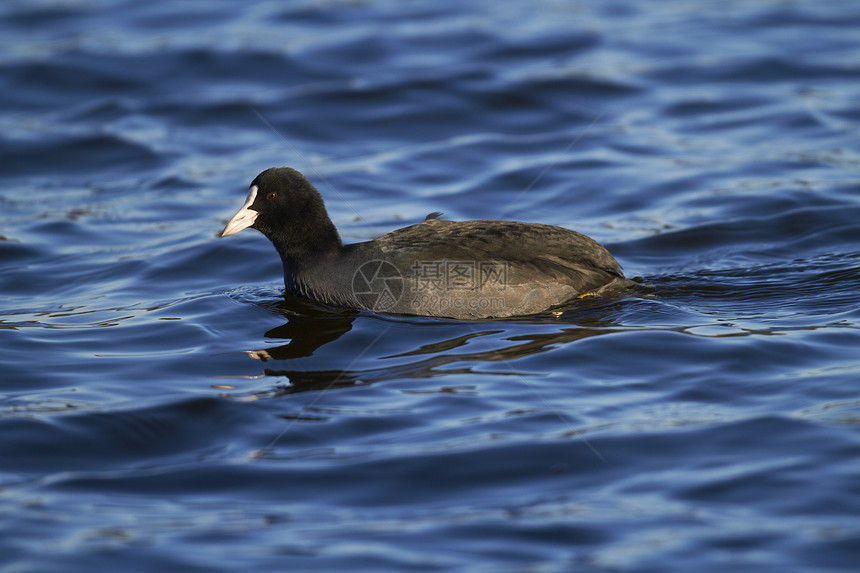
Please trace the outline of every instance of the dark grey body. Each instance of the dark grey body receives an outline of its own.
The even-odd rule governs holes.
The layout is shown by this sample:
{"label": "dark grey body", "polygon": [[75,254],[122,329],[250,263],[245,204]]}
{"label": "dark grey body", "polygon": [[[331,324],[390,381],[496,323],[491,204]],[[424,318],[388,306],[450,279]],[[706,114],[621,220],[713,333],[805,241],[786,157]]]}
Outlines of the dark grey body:
{"label": "dark grey body", "polygon": [[526,315],[543,311],[587,293],[598,294],[610,287],[627,285],[618,264],[606,249],[587,236],[555,226],[504,221],[477,221],[455,222],[432,218],[363,243],[345,245],[339,253],[309,261],[296,268],[296,262],[285,261],[285,287],[295,295],[335,305],[382,312],[469,319]]}

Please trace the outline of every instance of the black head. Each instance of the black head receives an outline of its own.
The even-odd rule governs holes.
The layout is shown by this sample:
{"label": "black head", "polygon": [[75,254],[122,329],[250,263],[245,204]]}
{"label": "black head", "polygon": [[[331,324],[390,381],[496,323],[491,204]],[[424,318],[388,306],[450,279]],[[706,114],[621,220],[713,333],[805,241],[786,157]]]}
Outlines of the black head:
{"label": "black head", "polygon": [[220,236],[226,236],[236,233],[247,227],[255,228],[271,240],[283,258],[300,258],[340,248],[342,244],[335,228],[328,216],[322,197],[313,185],[298,171],[285,167],[267,169],[258,175],[251,184],[245,204],[228,223]]}

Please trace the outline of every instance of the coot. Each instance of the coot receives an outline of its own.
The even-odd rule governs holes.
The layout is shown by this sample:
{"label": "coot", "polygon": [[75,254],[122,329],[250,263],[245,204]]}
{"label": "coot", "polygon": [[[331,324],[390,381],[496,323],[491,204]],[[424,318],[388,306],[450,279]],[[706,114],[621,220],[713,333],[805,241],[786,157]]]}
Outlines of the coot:
{"label": "coot", "polygon": [[461,221],[443,220],[434,212],[422,222],[365,242],[345,245],[329,217],[319,191],[298,171],[285,167],[264,170],[252,182],[246,202],[225,227],[220,236],[228,236],[248,227],[259,230],[273,243],[283,263],[285,288],[293,295],[332,305],[381,312],[464,319],[477,319],[534,314],[583,295],[596,295],[628,285],[617,262],[603,246],[581,233],[551,225],[491,220]]}

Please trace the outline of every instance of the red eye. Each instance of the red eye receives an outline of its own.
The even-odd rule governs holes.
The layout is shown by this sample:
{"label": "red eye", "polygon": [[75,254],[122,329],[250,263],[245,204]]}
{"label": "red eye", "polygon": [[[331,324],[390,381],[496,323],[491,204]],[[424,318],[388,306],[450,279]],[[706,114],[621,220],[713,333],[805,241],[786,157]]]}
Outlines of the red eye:
{"label": "red eye", "polygon": [[275,192],[270,192],[267,196],[268,200],[273,200],[277,198],[277,193]]}

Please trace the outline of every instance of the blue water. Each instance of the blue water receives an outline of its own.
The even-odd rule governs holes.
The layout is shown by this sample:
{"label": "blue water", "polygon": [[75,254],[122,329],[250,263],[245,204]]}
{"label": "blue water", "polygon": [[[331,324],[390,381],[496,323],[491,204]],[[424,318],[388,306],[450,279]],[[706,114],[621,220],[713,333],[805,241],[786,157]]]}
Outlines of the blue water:
{"label": "blue water", "polygon": [[[2,572],[91,571],[854,571],[860,561],[860,5],[852,1],[640,2],[340,1],[308,2],[5,0],[0,7],[0,563]],[[252,230],[216,239],[257,173],[276,164],[296,167],[318,186],[345,241],[360,241],[418,221],[434,210],[451,219],[504,218],[568,226],[603,242],[642,287],[622,295],[573,303],[558,313],[503,321],[464,322],[321,309],[284,296],[280,261],[268,241]]]}

